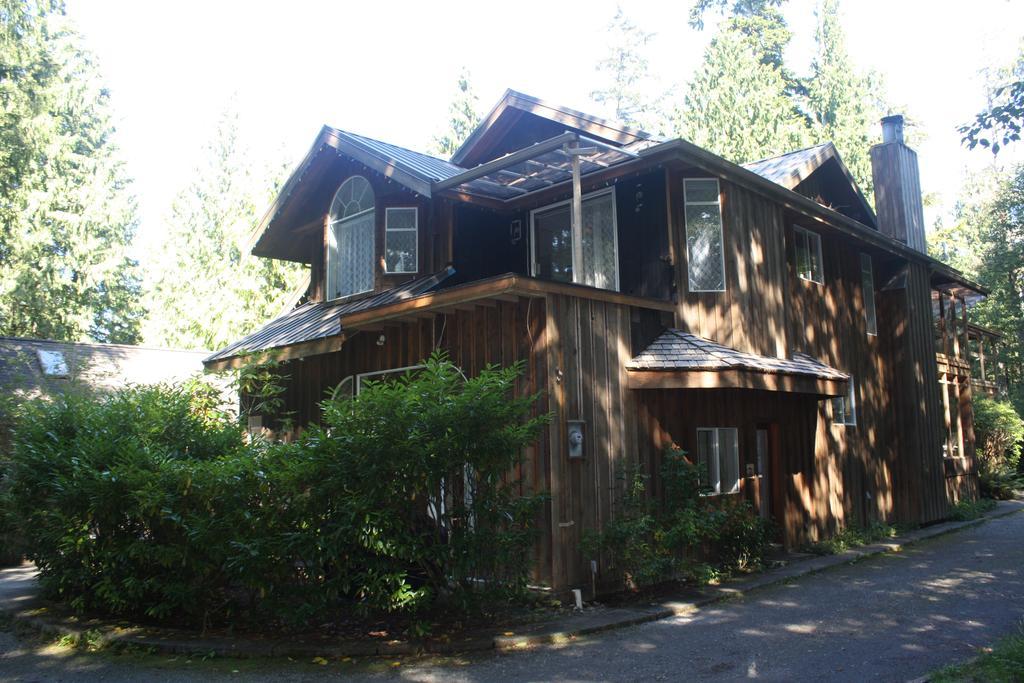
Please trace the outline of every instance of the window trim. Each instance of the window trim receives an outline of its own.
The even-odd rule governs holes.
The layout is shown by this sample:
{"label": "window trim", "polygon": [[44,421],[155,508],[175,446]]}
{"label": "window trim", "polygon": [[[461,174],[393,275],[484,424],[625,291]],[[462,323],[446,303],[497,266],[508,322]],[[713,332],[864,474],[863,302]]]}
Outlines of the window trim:
{"label": "window trim", "polygon": [[[831,402],[832,424],[837,426],[850,427],[857,427],[857,409],[858,403],[857,398],[856,383],[854,377],[851,375],[848,381],[848,391],[844,396],[838,397],[832,397]],[[836,401],[841,399],[844,403],[843,415],[836,416]],[[850,417],[849,421],[846,420],[845,401],[849,401],[850,405],[849,413]]]}
{"label": "window trim", "polygon": [[[860,255],[861,285],[865,319],[867,332],[868,336],[877,336],[878,334],[876,291],[874,280],[874,275],[873,260],[870,254],[861,251]],[[870,298],[865,285],[870,284]]]}
{"label": "window trim", "polygon": [[[394,206],[385,208],[384,235],[384,273],[390,275],[414,275],[419,273],[419,229],[418,224],[419,210],[419,206]],[[395,271],[388,270],[387,262],[388,235],[393,232],[411,232],[415,234],[415,270]],[[412,211],[414,218],[414,228],[389,228],[389,216],[392,211]]]}
{"label": "window trim", "polygon": [[[608,194],[612,197],[613,244],[615,268],[614,289],[605,291],[621,292],[620,279],[620,267],[618,237],[617,206],[615,186],[586,193],[582,195],[582,203]],[[529,214],[530,228],[530,269],[531,277],[538,277],[537,245],[535,221],[535,215],[566,205],[572,205],[572,198],[546,205],[530,210]],[[575,240],[582,238],[572,233],[573,242],[572,257],[573,280],[571,284],[575,284],[588,287],[593,286],[577,280],[580,270],[575,262],[576,258]],[[571,212],[570,208],[570,232],[573,229]]]}
{"label": "window trim", "polygon": [[362,389],[362,383],[365,378],[371,378],[375,376],[394,374],[404,374],[408,371],[422,369],[426,367],[424,364],[415,364],[417,365],[406,366],[397,368],[359,373],[354,374],[354,396],[358,396]]}
{"label": "window trim", "polygon": [[[332,302],[344,300],[374,291],[377,274],[376,270],[377,250],[376,229],[377,231],[376,212],[378,208],[377,201],[377,194],[368,178],[361,174],[354,174],[345,178],[338,186],[328,207],[324,248],[324,300]],[[372,249],[374,256],[371,262],[372,282],[369,288],[361,291],[333,296],[331,289],[333,266],[330,255],[331,250],[330,245],[332,239],[337,245],[338,237],[335,227],[347,221],[351,221],[372,213],[374,226],[371,232],[373,244]],[[373,194],[373,206],[351,215],[338,218],[332,217],[332,210],[338,195],[344,186],[357,178],[362,178],[367,184]]]}
{"label": "window trim", "polygon": [[[714,444],[715,456],[718,460],[718,477],[711,492],[700,494],[704,496],[736,495],[741,493],[740,484],[742,477],[740,470],[739,449],[739,429],[735,427],[700,427],[696,428],[697,438],[696,456],[698,464],[700,460],[700,432],[711,432],[714,436]],[[734,453],[736,460],[736,479],[733,490],[722,492],[722,474],[720,441],[719,432],[728,430],[735,433],[734,444]],[[711,475],[709,467],[708,476],[710,480]]]}
{"label": "window trim", "polygon": [[[725,259],[726,246],[724,232],[724,217],[721,205],[721,185],[719,177],[695,177],[683,178],[683,210],[684,236],[684,249],[686,260],[687,290],[694,293],[711,292],[727,292],[728,286]],[[722,275],[722,289],[696,289],[691,287],[690,268],[691,263],[688,234],[689,226],[686,217],[686,207],[691,206],[717,206],[719,213],[719,234],[722,247],[720,256]],[[687,201],[687,184],[692,181],[712,181],[716,182],[717,192],[717,198],[714,202],[706,201]]]}
{"label": "window trim", "polygon": [[[794,266],[797,271],[798,278],[805,281],[815,283],[823,286],[825,281],[821,238],[820,234],[798,225],[793,225],[794,235]],[[796,236],[802,234],[808,242],[807,247],[809,259],[810,251],[809,239],[813,236],[816,244],[815,252],[817,257],[817,262],[819,271],[818,275],[820,279],[815,279],[812,267],[810,271],[810,277],[806,277],[799,271],[799,256],[798,251],[799,247],[796,241]]]}

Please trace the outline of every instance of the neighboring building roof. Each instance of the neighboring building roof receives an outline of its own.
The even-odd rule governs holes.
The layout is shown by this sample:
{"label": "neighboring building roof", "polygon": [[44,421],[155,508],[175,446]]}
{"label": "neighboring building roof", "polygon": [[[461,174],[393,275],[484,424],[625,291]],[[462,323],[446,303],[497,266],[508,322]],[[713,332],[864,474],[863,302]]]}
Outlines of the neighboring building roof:
{"label": "neighboring building roof", "polygon": [[110,389],[130,384],[146,384],[181,381],[203,372],[202,359],[210,352],[201,350],[195,351],[112,344],[75,343],[11,337],[0,337],[0,391],[9,392],[18,391],[31,394],[58,392],[72,380],[96,389]]}
{"label": "neighboring building roof", "polygon": [[443,271],[411,280],[390,290],[355,300],[338,302],[308,302],[271,321],[260,329],[203,359],[203,363],[213,363],[249,353],[321,340],[341,334],[340,320],[342,316],[404,300],[430,291],[455,274],[454,268],[448,267]]}
{"label": "neighboring building roof", "polygon": [[696,335],[676,329],[668,329],[659,336],[641,353],[627,363],[627,370],[665,371],[689,371],[745,370],[769,374],[798,375],[833,381],[847,381],[849,376],[806,355],[797,353],[790,359],[774,358],[743,352]]}

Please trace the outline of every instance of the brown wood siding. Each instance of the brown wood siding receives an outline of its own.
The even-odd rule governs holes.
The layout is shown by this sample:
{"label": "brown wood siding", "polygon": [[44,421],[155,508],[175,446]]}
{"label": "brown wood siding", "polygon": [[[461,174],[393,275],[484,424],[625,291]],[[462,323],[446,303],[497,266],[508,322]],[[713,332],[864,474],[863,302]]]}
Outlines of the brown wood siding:
{"label": "brown wood siding", "polygon": [[688,281],[683,185],[683,177],[702,177],[676,169],[669,172],[672,230],[675,240],[674,250],[679,264],[675,271],[678,296],[676,324],[683,329],[743,351],[777,357],[785,356],[788,348],[786,318],[787,292],[787,266],[783,235],[783,210],[763,197],[736,185],[720,180],[725,258],[726,292],[689,292]]}
{"label": "brown wood siding", "polygon": [[[283,363],[283,372],[286,376],[285,411],[292,411],[296,426],[320,421],[319,403],[345,378],[357,374],[417,365],[437,348],[446,351],[451,359],[469,375],[475,375],[487,364],[510,365],[518,360],[525,363],[526,371],[518,383],[517,391],[524,395],[543,392],[534,412],[539,415],[548,411],[547,383],[548,359],[546,352],[545,301],[539,298],[520,298],[515,301],[498,301],[425,316],[415,321],[383,325],[379,330],[356,332],[337,352],[312,356]],[[546,433],[535,444],[526,449],[521,470],[511,474],[510,479],[522,492],[551,491],[549,439]],[[545,533],[537,549],[534,581],[550,582],[553,551],[550,534]],[[551,510],[546,508],[538,522],[545,532],[552,526]],[[377,343],[381,334],[385,340],[382,346]]]}
{"label": "brown wood siding", "polygon": [[[600,530],[612,515],[616,491],[622,485],[617,476],[626,460],[638,461],[641,457],[641,441],[646,444],[648,437],[641,439],[638,430],[638,394],[627,387],[625,364],[634,354],[630,338],[643,338],[644,318],[656,313],[610,302],[560,295],[548,295],[547,300],[548,375],[551,379],[551,409],[555,418],[549,436],[549,451],[552,455],[551,489],[553,517],[551,531],[554,540],[553,584],[560,587],[587,586],[590,581],[590,560],[596,560],[602,574],[607,570],[606,557],[583,557],[579,545],[586,531]],[[584,420],[584,458],[570,460],[567,455],[568,420]]]}
{"label": "brown wood siding", "polygon": [[[644,453],[646,471],[651,476],[652,490],[661,494],[660,470],[665,447],[675,446],[684,450],[690,459],[695,459],[698,428],[733,427],[738,429],[740,492],[734,496],[723,496],[723,499],[745,499],[755,506],[761,494],[761,477],[757,474],[756,431],[760,426],[773,427],[777,434],[774,446],[778,468],[767,473],[772,490],[771,496],[779,499],[777,522],[788,546],[796,546],[818,537],[819,518],[823,513],[817,503],[828,498],[829,486],[816,475],[817,464],[813,455],[813,445],[816,438],[816,399],[805,395],[758,391],[728,389],[724,390],[645,390],[638,392],[643,424],[640,431],[651,436]],[[748,464],[756,468],[753,476],[747,474]]]}
{"label": "brown wood siding", "polygon": [[[802,351],[854,377],[857,426],[834,425],[829,400],[817,402],[813,439],[803,443],[810,451],[792,455],[809,466],[799,470],[802,495],[810,495],[803,507],[807,538],[822,537],[844,526],[866,524],[876,520],[931,521],[946,513],[945,494],[934,473],[941,465],[941,446],[928,434],[935,433],[937,386],[934,358],[927,349],[931,329],[926,271],[919,265],[906,292],[877,297],[879,335],[867,335],[860,269],[861,251],[873,255],[876,293],[883,286],[890,263],[852,238],[801,218],[758,194],[720,179],[727,291],[718,293],[688,292],[682,178],[697,174],[679,167],[669,171],[670,216],[679,266],[676,270],[678,298],[676,326],[741,350],[780,358]],[[796,277],[793,224],[800,224],[821,237],[824,285]],[[898,298],[900,306],[884,303]]]}

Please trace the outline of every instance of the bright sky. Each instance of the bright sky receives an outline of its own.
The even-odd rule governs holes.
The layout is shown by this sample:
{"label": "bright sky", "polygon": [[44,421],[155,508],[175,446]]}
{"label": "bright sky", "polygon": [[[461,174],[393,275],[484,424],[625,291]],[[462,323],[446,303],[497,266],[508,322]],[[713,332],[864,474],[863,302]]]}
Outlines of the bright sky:
{"label": "bright sky", "polygon": [[[161,4],[128,0],[68,0],[68,12],[97,56],[119,120],[119,137],[140,195],[143,245],[155,236],[173,198],[202,159],[202,149],[231,95],[237,93],[247,140],[262,157],[299,161],[324,123],[422,151],[443,126],[458,70],[466,64],[485,112],[508,86],[577,109],[604,114],[587,96],[599,83],[594,66],[607,52],[607,24],[615,12],[616,0],[565,2],[526,0],[502,3],[430,1],[340,2],[292,0],[288,2],[185,0]],[[956,129],[985,104],[981,68],[1010,63],[1024,36],[1024,3],[1007,0],[938,1],[930,0],[846,0],[843,9],[849,49],[858,65],[882,73],[890,101],[902,103],[923,128],[928,140],[919,147],[924,192],[938,192],[943,205],[931,211],[929,222],[952,207],[966,169],[991,164],[990,153],[962,149]],[[630,20],[656,35],[649,54],[652,73],[664,87],[686,82],[700,60],[714,27],[696,33],[685,22],[691,2],[622,1]],[[788,59],[797,72],[805,72],[813,50],[815,0],[790,0],[785,13],[795,34]],[[1024,159],[1023,142],[1000,160]]]}

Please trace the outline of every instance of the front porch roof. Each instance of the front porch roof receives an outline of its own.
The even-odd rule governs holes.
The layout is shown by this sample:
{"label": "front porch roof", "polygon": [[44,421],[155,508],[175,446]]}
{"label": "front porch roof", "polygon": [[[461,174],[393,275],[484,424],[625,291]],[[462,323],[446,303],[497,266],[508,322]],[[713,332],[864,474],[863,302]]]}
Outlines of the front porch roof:
{"label": "front porch roof", "polygon": [[208,371],[217,371],[239,366],[247,354],[276,353],[279,361],[338,351],[343,346],[346,336],[360,331],[374,331],[390,325],[457,310],[470,310],[499,301],[515,301],[521,298],[544,298],[550,295],[572,296],[663,312],[672,312],[675,306],[671,301],[635,296],[583,285],[542,280],[511,273],[455,285],[450,285],[455,269],[450,267],[441,272],[409,281],[395,288],[354,299],[324,302],[307,302],[270,322],[260,329],[204,359],[203,363]]}
{"label": "front porch roof", "polygon": [[633,388],[747,388],[833,396],[845,395],[849,376],[804,354],[796,353],[789,359],[767,357],[741,351],[679,329],[667,329],[642,352],[627,363],[629,386]]}

